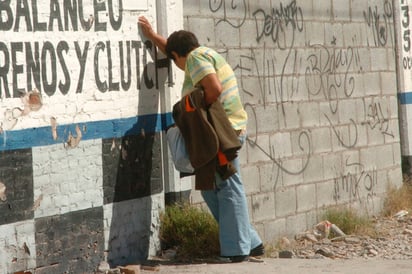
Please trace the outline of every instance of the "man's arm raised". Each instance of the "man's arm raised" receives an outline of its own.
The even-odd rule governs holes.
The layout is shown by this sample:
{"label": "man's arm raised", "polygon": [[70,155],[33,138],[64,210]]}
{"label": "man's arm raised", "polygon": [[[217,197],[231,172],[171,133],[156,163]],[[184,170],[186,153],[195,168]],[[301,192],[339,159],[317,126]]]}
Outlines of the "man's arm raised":
{"label": "man's arm raised", "polygon": [[166,47],[167,39],[162,36],[154,31],[150,23],[145,16],[140,16],[138,19],[138,23],[144,35],[154,43],[159,49],[161,51],[166,55]]}

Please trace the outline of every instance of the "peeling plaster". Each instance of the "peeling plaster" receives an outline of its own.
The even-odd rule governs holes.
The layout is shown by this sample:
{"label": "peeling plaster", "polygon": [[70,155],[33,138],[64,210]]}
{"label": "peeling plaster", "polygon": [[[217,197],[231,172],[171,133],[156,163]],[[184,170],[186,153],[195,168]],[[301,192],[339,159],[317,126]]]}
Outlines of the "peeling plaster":
{"label": "peeling plaster", "polygon": [[7,135],[6,131],[3,130],[3,123],[1,123],[0,130],[0,135],[3,135],[3,143],[5,147],[7,140]]}
{"label": "peeling plaster", "polygon": [[4,202],[7,200],[6,189],[6,187],[4,183],[0,182],[0,200]]}
{"label": "peeling plaster", "polygon": [[23,93],[21,100],[23,104],[23,108],[17,106],[11,109],[6,109],[3,120],[1,123],[1,134],[6,130],[13,129],[16,125],[20,117],[28,115],[32,111],[38,111],[43,105],[42,101],[42,97],[38,90],[36,89],[31,91]]}
{"label": "peeling plaster", "polygon": [[43,194],[39,194],[41,195],[35,200],[37,201],[34,201],[32,209],[33,211],[40,207],[41,202],[43,199]]}
{"label": "peeling plaster", "polygon": [[41,95],[37,89],[35,89],[25,94],[22,98],[22,100],[24,104],[24,108],[23,113],[22,115],[26,115],[32,111],[37,111],[41,108],[43,104]]}
{"label": "peeling plaster", "polygon": [[125,143],[126,146],[121,148],[121,150],[122,160],[126,160],[128,155],[126,148],[128,144],[128,140],[126,140]]}
{"label": "peeling plaster", "polygon": [[116,148],[116,143],[114,138],[112,141],[111,152],[113,152]]}
{"label": "peeling plaster", "polygon": [[68,148],[73,148],[77,147],[80,142],[82,137],[82,133],[78,125],[76,125],[76,137],[73,136],[71,132],[69,132],[69,134],[68,138],[67,143],[66,142]]}
{"label": "peeling plaster", "polygon": [[51,128],[53,140],[57,140],[58,139],[57,128],[57,121],[55,117],[52,117],[50,118]]}

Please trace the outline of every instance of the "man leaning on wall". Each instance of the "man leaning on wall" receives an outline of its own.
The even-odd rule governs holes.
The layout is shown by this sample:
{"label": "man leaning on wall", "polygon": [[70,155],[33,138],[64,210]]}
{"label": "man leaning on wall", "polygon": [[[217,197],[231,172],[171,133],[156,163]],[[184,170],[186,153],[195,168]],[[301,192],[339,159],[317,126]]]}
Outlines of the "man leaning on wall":
{"label": "man leaning on wall", "polygon": [[[139,25],[144,35],[149,39],[165,54],[174,61],[177,67],[185,72],[185,77],[182,89],[182,96],[186,95],[197,86],[203,89],[205,104],[209,106],[217,101],[221,102],[232,127],[238,134],[239,140],[242,145],[246,138],[246,132],[247,116],[240,98],[236,77],[232,69],[225,59],[214,50],[200,45],[194,33],[182,30],[173,32],[167,39],[154,31],[150,23],[145,17],[141,16],[138,20]],[[221,255],[220,259],[224,262],[240,262],[247,261],[250,256],[260,256],[264,254],[263,242],[250,222],[246,196],[240,172],[240,163],[239,156],[230,162],[236,169],[235,174],[224,180],[219,174],[215,173],[214,185],[211,189],[201,190],[202,196],[219,225],[219,234]]]}

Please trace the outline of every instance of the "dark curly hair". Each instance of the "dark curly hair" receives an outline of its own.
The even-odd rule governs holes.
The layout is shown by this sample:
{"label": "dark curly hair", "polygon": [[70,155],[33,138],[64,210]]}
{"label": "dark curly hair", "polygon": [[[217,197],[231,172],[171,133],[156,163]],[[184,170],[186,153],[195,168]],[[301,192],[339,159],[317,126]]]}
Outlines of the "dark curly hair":
{"label": "dark curly hair", "polygon": [[196,36],[191,32],[183,30],[179,30],[181,31],[176,31],[174,32],[168,37],[166,46],[165,50],[168,57],[168,58],[173,59],[172,51],[176,52],[179,56],[184,57],[191,51],[196,48],[200,46],[200,45]]}

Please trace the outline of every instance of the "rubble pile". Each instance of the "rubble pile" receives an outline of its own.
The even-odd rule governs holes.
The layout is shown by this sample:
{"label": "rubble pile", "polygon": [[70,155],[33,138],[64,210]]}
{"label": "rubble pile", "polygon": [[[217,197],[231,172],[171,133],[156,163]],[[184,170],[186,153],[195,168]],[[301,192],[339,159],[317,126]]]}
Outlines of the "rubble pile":
{"label": "rubble pile", "polygon": [[[387,259],[391,260],[400,259],[412,259],[412,218],[405,213],[391,218],[379,218],[374,221],[376,233],[372,236],[358,235],[346,235],[336,226],[327,221],[324,221],[315,226],[313,230],[304,232],[296,235],[294,240],[283,239],[281,242],[281,250],[278,254],[278,258],[292,258],[315,259],[327,258],[336,259],[371,258]],[[333,234],[329,233],[333,230]],[[332,235],[337,237],[329,237]]]}

